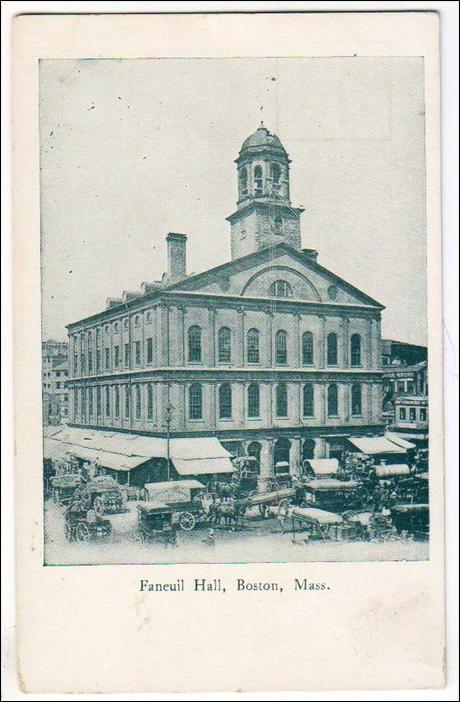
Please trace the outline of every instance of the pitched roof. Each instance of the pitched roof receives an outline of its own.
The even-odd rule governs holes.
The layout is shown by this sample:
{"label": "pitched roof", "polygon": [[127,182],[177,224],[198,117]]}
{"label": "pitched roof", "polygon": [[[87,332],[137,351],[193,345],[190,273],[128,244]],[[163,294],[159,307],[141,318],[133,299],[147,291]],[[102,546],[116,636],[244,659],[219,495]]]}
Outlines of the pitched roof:
{"label": "pitched roof", "polygon": [[299,260],[306,268],[323,275],[333,282],[343,287],[349,292],[360,298],[365,304],[384,309],[383,305],[354,286],[322,266],[316,262],[312,260],[310,256],[296,249],[283,241],[275,245],[267,247],[199,273],[187,277],[175,283],[165,286],[164,290],[181,290],[186,289],[191,282],[206,281],[214,278],[215,275],[224,272],[229,273],[247,269],[252,265],[253,261],[264,260],[264,258],[272,258],[274,253],[278,251],[285,251]]}

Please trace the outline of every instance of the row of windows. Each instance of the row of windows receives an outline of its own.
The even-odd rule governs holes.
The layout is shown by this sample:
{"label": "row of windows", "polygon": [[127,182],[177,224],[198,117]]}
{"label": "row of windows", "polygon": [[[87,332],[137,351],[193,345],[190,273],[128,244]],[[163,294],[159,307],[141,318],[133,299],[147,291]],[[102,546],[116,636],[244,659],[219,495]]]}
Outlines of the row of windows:
{"label": "row of windows", "polygon": [[[89,350],[87,356],[83,351],[80,355],[81,368],[86,370],[86,361],[88,373],[111,369],[111,351],[108,346],[104,350],[104,368],[102,368],[102,350],[97,348],[94,356],[93,350]],[[195,325],[188,329],[188,363],[201,363],[203,355],[202,334],[201,328]],[[231,363],[233,354],[232,333],[229,327],[221,327],[218,332],[218,363]],[[260,364],[260,333],[258,329],[252,328],[247,332],[246,361],[251,364]],[[279,365],[286,365],[288,361],[288,333],[283,330],[277,330],[275,337],[275,363]],[[313,333],[307,330],[302,336],[301,352],[303,365],[313,365],[315,361],[315,345]],[[352,368],[361,366],[362,344],[360,335],[354,333],[350,339],[350,359]],[[338,336],[333,332],[327,335],[327,364],[332,366],[338,364]],[[145,341],[145,359],[147,364],[153,363],[153,339],[148,337]],[[113,367],[117,368],[121,366],[122,348],[119,344],[113,347]],[[134,362],[136,366],[141,366],[141,341],[135,341],[132,346],[134,353]],[[131,359],[131,345],[127,343],[123,346],[124,367],[130,367]],[[77,370],[79,355],[74,353],[74,369]]]}
{"label": "row of windows", "polygon": [[[134,384],[131,393],[129,385],[123,388],[124,400],[122,398],[120,387],[97,387],[94,406],[94,392],[85,388],[81,390],[81,415],[86,420],[86,410],[90,418],[95,415],[101,418],[103,405],[105,416],[110,418],[113,404],[114,418],[120,418],[121,402],[124,401],[124,416],[129,419],[131,412],[131,402],[134,401],[134,417],[139,421],[142,417],[142,393],[140,384]],[[201,384],[195,383],[189,387],[188,394],[189,418],[193,420],[203,420],[203,388]],[[231,419],[233,414],[232,386],[224,382],[218,389],[218,413],[220,419]],[[280,382],[275,389],[275,408],[277,418],[287,418],[289,414],[288,388],[286,384]],[[256,383],[251,383],[247,390],[247,417],[252,418],[260,418],[260,386]],[[302,389],[302,417],[315,417],[315,386],[311,383],[306,383]],[[337,384],[333,383],[327,386],[327,413],[329,417],[336,417],[339,413],[339,392]],[[358,384],[352,384],[351,389],[351,412],[353,416],[360,416],[362,412],[362,387]],[[151,421],[154,417],[154,393],[152,384],[146,384],[146,418]],[[74,392],[74,414],[78,415],[78,393]]]}
{"label": "row of windows", "polygon": [[[399,410],[399,419],[404,421],[408,419],[413,422],[417,421],[417,411],[416,407],[409,407],[409,417],[407,412],[407,408],[401,407]],[[426,408],[419,408],[419,421],[427,421],[427,412]]]}
{"label": "row of windows", "polygon": [[[129,326],[129,320],[126,316],[121,322],[117,321],[110,323],[106,323],[102,328],[98,327],[95,331],[91,330],[87,331],[87,340],[90,344],[95,336],[98,341],[101,337],[103,332],[107,335],[110,333],[111,327],[115,333],[119,332],[120,328],[127,330]],[[141,325],[143,314],[138,314],[133,317],[133,323],[134,327],[140,327]],[[149,325],[152,321],[152,313],[150,310],[145,313],[145,322]],[[84,346],[84,336],[80,334],[80,345]],[[74,335],[74,342],[77,343],[77,335]]]}
{"label": "row of windows", "polygon": [[[103,369],[110,370],[111,364],[111,351],[109,347],[104,348],[104,357],[101,349],[97,349],[94,355],[93,350],[89,350],[87,356],[83,351],[80,355],[81,365],[82,369],[86,369],[86,361],[89,374],[94,371],[99,372]],[[149,338],[145,340],[145,355],[147,364],[153,363],[153,339]],[[122,347],[116,344],[113,349],[113,367],[116,368],[120,367],[122,358]],[[136,366],[141,366],[141,341],[135,341],[132,346],[134,353],[134,362]],[[131,345],[127,342],[123,347],[123,352],[124,366],[129,368],[131,360]],[[74,353],[74,369],[78,368],[78,353]],[[102,369],[102,358],[104,359],[104,366]]]}
{"label": "row of windows", "polygon": [[[198,363],[202,361],[202,329],[196,325],[189,328],[188,333],[188,362],[193,363]],[[222,363],[230,363],[232,358],[232,331],[227,327],[221,327],[218,332],[218,361]],[[258,329],[252,328],[247,332],[246,357],[247,363],[260,363],[260,333]],[[288,333],[283,330],[277,330],[275,337],[275,363],[282,365],[288,363]],[[307,331],[302,336],[302,365],[313,365],[315,361],[315,346],[313,332]],[[354,333],[350,339],[350,358],[351,366],[361,366],[362,358],[362,341],[360,335]],[[327,337],[326,345],[327,351],[327,365],[338,365],[338,335],[332,331]]]}

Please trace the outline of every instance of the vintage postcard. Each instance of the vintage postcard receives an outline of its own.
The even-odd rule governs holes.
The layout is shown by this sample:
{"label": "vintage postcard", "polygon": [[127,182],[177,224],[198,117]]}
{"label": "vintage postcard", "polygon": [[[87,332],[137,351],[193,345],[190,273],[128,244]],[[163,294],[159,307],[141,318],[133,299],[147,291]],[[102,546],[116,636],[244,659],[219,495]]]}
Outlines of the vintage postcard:
{"label": "vintage postcard", "polygon": [[[435,13],[364,15],[37,16],[17,18],[15,49],[15,173],[18,588],[18,664],[24,690],[35,692],[124,692],[436,687],[443,684],[443,507],[438,20]],[[210,650],[203,670],[197,656],[205,641]]]}

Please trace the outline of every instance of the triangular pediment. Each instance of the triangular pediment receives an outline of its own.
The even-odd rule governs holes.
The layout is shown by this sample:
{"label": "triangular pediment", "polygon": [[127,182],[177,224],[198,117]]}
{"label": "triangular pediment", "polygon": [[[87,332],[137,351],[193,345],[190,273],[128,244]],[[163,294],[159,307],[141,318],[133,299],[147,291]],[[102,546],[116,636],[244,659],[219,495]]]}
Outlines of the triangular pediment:
{"label": "triangular pediment", "polygon": [[186,291],[222,295],[261,298],[275,297],[280,292],[279,287],[290,298],[297,301],[350,305],[370,306],[382,309],[383,305],[316,262],[312,254],[299,251],[284,243],[263,249],[201,273],[190,276],[167,287],[171,291]]}

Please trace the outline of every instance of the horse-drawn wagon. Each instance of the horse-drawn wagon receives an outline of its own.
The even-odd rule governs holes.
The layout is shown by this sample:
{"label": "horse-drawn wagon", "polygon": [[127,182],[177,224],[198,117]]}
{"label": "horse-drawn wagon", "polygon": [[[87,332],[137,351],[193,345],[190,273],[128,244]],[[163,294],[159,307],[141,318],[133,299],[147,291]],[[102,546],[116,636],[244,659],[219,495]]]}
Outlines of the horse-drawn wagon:
{"label": "horse-drawn wagon", "polygon": [[391,508],[391,521],[399,534],[405,532],[419,538],[426,539],[429,535],[429,504],[400,504]]}
{"label": "horse-drawn wagon", "polygon": [[51,478],[51,484],[53,499],[58,505],[67,505],[70,503],[77,488],[81,486],[83,482],[82,477],[76,473],[65,474],[57,475]]}
{"label": "horse-drawn wagon", "polygon": [[326,478],[320,478],[304,482],[304,502],[306,507],[318,508],[330,512],[340,514],[346,511],[363,509],[363,498],[360,492],[360,482],[352,480],[342,480]]}
{"label": "horse-drawn wagon", "polygon": [[335,541],[339,540],[343,531],[344,521],[340,515],[321,509],[310,507],[295,507],[291,510],[292,532],[293,540],[295,540],[296,532],[302,531],[306,531],[310,537],[320,539],[324,541]]}
{"label": "horse-drawn wagon", "polygon": [[178,524],[181,529],[185,531],[191,531],[199,524],[205,523],[207,519],[207,514],[206,503],[204,499],[204,495],[206,491],[206,486],[197,480],[192,479],[188,480],[168,481],[154,483],[147,483],[144,487],[144,492],[143,496],[145,500],[160,502],[168,506],[172,514],[172,524]]}
{"label": "horse-drawn wagon", "polygon": [[282,488],[263,492],[258,492],[256,491],[250,494],[248,498],[248,506],[253,507],[257,506],[261,515],[266,516],[269,507],[276,507],[281,510],[288,508],[291,501],[296,497],[296,489],[293,487]]}
{"label": "horse-drawn wagon", "polygon": [[91,540],[107,541],[112,532],[112,525],[109,519],[104,519],[99,516],[94,509],[85,509],[80,505],[75,504],[65,511],[65,536],[70,541],[85,542]]}
{"label": "horse-drawn wagon", "polygon": [[177,541],[177,532],[173,522],[173,514],[170,506],[158,501],[149,501],[137,505],[138,515],[138,537],[141,543],[157,540],[166,544],[175,545]]}
{"label": "horse-drawn wagon", "polygon": [[82,497],[88,502],[88,508],[93,508],[99,516],[108,513],[119,513],[125,511],[125,501],[124,496],[119,484],[113,478],[106,476],[100,476],[95,478],[85,485],[81,492]]}

